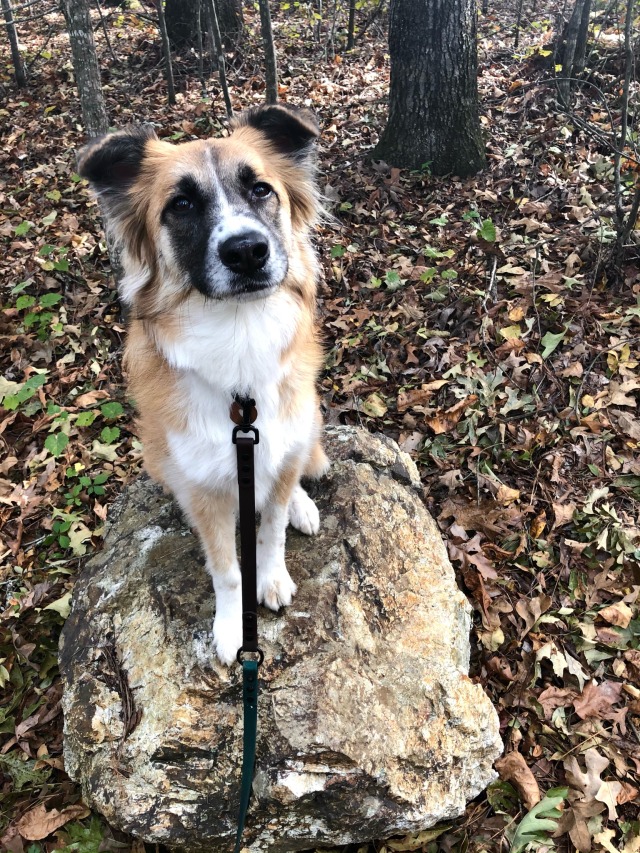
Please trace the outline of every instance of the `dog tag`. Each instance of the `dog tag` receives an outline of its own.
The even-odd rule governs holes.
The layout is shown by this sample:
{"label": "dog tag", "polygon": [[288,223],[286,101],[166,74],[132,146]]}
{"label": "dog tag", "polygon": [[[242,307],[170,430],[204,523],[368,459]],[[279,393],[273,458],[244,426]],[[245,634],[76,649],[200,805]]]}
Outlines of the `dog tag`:
{"label": "dog tag", "polygon": [[[230,419],[237,425],[243,425],[243,408],[235,399],[230,406]],[[257,418],[257,410],[255,406],[252,406],[250,412],[249,423],[254,423]]]}

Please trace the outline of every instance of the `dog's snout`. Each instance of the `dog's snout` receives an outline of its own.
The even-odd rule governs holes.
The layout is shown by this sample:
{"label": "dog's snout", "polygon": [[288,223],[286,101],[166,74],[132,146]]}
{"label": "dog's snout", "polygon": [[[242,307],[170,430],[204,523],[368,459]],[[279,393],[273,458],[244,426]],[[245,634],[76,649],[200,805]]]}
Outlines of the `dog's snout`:
{"label": "dog's snout", "polygon": [[227,238],[219,247],[219,255],[224,265],[234,272],[251,275],[262,269],[265,265],[269,256],[269,244],[265,236],[256,231],[247,231]]}

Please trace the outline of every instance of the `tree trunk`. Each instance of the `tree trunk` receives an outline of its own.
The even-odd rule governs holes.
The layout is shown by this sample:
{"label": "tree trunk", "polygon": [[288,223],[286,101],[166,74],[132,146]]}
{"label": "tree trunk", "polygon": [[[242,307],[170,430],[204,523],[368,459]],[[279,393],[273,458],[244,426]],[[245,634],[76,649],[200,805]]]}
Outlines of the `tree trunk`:
{"label": "tree trunk", "polygon": [[453,173],[464,177],[474,174],[484,166],[484,148],[480,129],[477,84],[476,12],[475,0],[391,0],[389,46],[391,64],[390,103],[388,121],[373,155],[396,167],[418,169],[428,163],[433,174]]}
{"label": "tree trunk", "polygon": [[10,47],[16,82],[17,86],[21,89],[26,88],[27,84],[26,76],[23,62],[20,54],[16,29],[10,0],[2,0],[2,6]]}
{"label": "tree trunk", "polygon": [[226,75],[225,59],[219,26],[217,12],[217,4],[216,0],[206,0],[210,20],[215,52],[217,59],[217,63],[220,82],[228,118],[232,118],[233,112]]}
{"label": "tree trunk", "polygon": [[80,102],[84,127],[88,137],[95,137],[107,132],[109,124],[101,87],[100,72],[93,36],[93,32],[87,0],[63,0],[62,8],[67,24],[72,55],[72,61]]}
{"label": "tree trunk", "polygon": [[558,83],[558,89],[561,101],[566,105],[569,101],[573,82],[572,78],[578,75],[584,67],[591,0],[575,0],[571,16],[560,38],[560,44],[556,54],[556,63],[562,66]]}
{"label": "tree trunk", "polygon": [[355,38],[355,22],[356,4],[356,0],[350,0],[349,5],[348,31],[347,42],[347,50],[354,48]]}
{"label": "tree trunk", "polygon": [[519,45],[520,29],[522,14],[523,0],[518,0],[517,14],[516,19],[515,31],[514,40],[514,49],[517,49]]}
{"label": "tree trunk", "polygon": [[579,76],[583,73],[585,68],[586,54],[591,7],[591,0],[586,0],[582,13],[578,34],[574,58],[572,73],[573,76]]}
{"label": "tree trunk", "polygon": [[[168,36],[172,46],[178,50],[194,46],[197,38],[196,25],[199,4],[199,0],[165,0],[165,14]],[[223,44],[228,47],[233,47],[236,43],[243,31],[242,0],[217,0],[217,7],[218,21]]]}
{"label": "tree trunk", "polygon": [[[168,98],[168,103],[173,106],[176,102],[174,81],[171,54],[171,48],[170,41],[168,36],[165,10],[163,6],[163,0],[159,0],[157,5],[159,28],[161,36],[162,49],[165,67],[165,76],[167,84]],[[199,14],[197,6],[194,13]]]}
{"label": "tree trunk", "polygon": [[262,37],[265,54],[266,101],[271,104],[276,103],[278,86],[277,77],[277,66],[269,6],[268,0],[259,0],[259,5]]}

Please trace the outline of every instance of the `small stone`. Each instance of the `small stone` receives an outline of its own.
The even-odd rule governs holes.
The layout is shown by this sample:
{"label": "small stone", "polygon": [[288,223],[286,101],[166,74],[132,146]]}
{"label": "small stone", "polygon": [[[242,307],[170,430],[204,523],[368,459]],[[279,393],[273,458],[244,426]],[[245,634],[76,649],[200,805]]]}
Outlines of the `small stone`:
{"label": "small stone", "polygon": [[[468,679],[470,607],[457,586],[438,529],[420,501],[416,466],[391,440],[349,427],[327,428],[326,449],[333,462],[329,475],[310,487],[323,519],[319,535],[310,539],[290,530],[287,549],[288,567],[299,589],[292,606],[277,614],[261,610],[258,630],[266,659],[260,670],[258,741],[254,790],[244,840],[249,850],[274,853],[373,840],[419,831],[463,813],[466,803],[497,777],[491,766],[502,750],[497,715],[485,693]],[[213,657],[211,638],[214,597],[197,539],[188,529],[176,504],[146,477],[130,485],[111,510],[104,549],[87,564],[74,590],[73,608],[61,639],[61,669],[64,681],[65,767],[82,786],[84,799],[116,827],[151,842],[195,853],[229,853],[235,836],[242,754],[242,708],[240,667],[223,668]]]}

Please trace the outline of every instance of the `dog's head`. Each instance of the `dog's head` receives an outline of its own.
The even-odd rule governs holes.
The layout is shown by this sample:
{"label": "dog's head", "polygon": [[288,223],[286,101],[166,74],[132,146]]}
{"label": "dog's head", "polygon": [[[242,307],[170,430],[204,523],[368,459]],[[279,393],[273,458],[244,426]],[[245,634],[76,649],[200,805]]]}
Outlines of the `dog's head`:
{"label": "dog's head", "polygon": [[146,310],[155,313],[195,288],[210,299],[254,299],[270,294],[286,279],[298,240],[304,240],[318,210],[314,176],[314,143],[319,131],[314,116],[309,112],[279,105],[250,109],[234,121],[231,137],[173,145],[159,140],[150,126],[135,127],[108,135],[87,146],[79,156],[79,171],[98,195],[108,226],[124,250],[125,275],[121,294],[128,303],[145,300]]}

